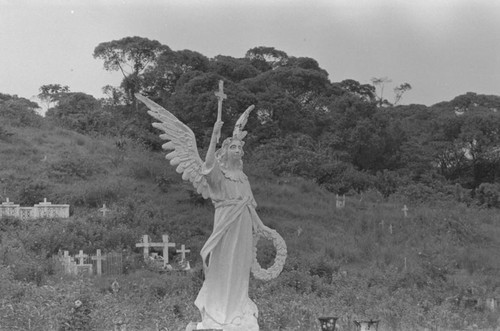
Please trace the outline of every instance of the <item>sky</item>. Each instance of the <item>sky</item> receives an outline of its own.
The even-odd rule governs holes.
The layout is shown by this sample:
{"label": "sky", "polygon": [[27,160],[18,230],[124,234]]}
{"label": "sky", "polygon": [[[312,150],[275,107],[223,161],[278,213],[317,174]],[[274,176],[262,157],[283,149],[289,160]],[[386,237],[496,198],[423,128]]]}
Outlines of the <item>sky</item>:
{"label": "sky", "polygon": [[390,101],[394,100],[393,88],[407,82],[412,86],[399,103],[430,105],[451,99],[467,92],[500,95],[500,1],[492,0],[247,0],[0,0],[0,92],[30,99],[38,94],[40,86],[48,84],[68,85],[71,91],[88,93],[98,98],[104,97],[102,87],[106,85],[118,86],[122,79],[121,73],[105,71],[103,61],[92,56],[95,47],[100,43],[135,36],[156,40],[174,50],[188,49],[212,58],[220,54],[240,58],[251,48],[259,46],[273,47],[295,57],[309,57],[317,60],[320,66],[327,71],[331,82],[353,79],[363,84],[370,84],[372,78],[387,77],[390,81],[385,85],[384,96]]}

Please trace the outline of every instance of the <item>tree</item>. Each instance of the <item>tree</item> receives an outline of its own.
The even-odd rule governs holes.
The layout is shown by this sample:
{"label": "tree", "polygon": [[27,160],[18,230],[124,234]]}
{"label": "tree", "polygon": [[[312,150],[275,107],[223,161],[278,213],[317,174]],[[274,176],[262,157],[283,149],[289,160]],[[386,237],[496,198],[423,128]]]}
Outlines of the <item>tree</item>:
{"label": "tree", "polygon": [[135,36],[136,37],[126,37],[119,40],[112,40],[114,41],[100,43],[94,50],[93,57],[104,60],[104,68],[109,71],[120,71],[124,77],[122,85],[129,97],[133,99],[133,94],[140,90],[140,76],[146,68],[154,65],[158,57],[163,53],[171,51],[169,47],[164,45],[157,41]]}
{"label": "tree", "polygon": [[411,85],[408,83],[404,83],[399,86],[395,88],[394,89],[395,96],[394,105],[397,105],[401,98],[404,93],[412,89]]}
{"label": "tree", "polygon": [[361,84],[357,81],[351,79],[347,79],[340,82],[340,87],[344,90],[357,96],[366,101],[370,102],[375,101],[376,95],[376,89],[373,85],[365,84]]}
{"label": "tree", "polygon": [[375,78],[375,77],[371,79],[371,81],[374,87],[380,86],[380,94],[378,97],[378,101],[377,103],[379,107],[385,106],[389,106],[391,105],[388,101],[388,100],[384,98],[384,92],[385,84],[392,82],[392,80],[391,80],[387,77]]}
{"label": "tree", "polygon": [[75,130],[82,133],[98,131],[98,126],[104,124],[99,115],[100,106],[98,101],[93,96],[80,92],[67,93],[59,99],[58,105],[48,110],[46,114],[47,118],[52,120],[62,126],[69,129]]}
{"label": "tree", "polygon": [[70,92],[70,90],[68,86],[63,86],[59,84],[49,84],[45,85],[42,85],[39,89],[40,93],[38,94],[38,98],[46,103],[47,109],[51,108],[51,104],[55,104],[58,101],[62,94]]}
{"label": "tree", "polygon": [[254,66],[262,72],[270,70],[280,66],[286,65],[288,61],[288,55],[283,51],[277,50],[273,47],[258,46],[251,49],[246,52],[245,58],[249,59]]}
{"label": "tree", "polygon": [[7,123],[14,126],[27,126],[38,127],[42,125],[43,119],[36,111],[39,107],[37,103],[24,98],[20,98],[16,95],[11,96],[11,95],[0,93],[0,123],[4,124]]}

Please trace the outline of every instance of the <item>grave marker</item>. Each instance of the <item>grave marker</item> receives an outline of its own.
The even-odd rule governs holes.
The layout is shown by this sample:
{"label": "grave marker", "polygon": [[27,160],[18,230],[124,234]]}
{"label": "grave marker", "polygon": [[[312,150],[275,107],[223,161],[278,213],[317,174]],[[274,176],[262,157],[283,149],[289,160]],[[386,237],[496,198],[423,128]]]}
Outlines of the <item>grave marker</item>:
{"label": "grave marker", "polygon": [[407,215],[408,209],[406,205],[403,206],[405,207],[401,210],[404,212],[404,216],[405,218],[409,215]]}
{"label": "grave marker", "polygon": [[174,243],[169,243],[169,236],[167,235],[163,235],[162,238],[163,242],[160,247],[163,246],[163,250],[164,268],[169,262],[169,256],[168,252],[170,246],[171,247],[175,248],[176,244]]}
{"label": "grave marker", "polygon": [[137,243],[136,246],[137,247],[143,247],[143,256],[146,261],[149,255],[149,248],[152,247],[150,242],[149,241],[149,236],[147,235],[143,235],[141,243]]}
{"label": "grave marker", "polygon": [[93,271],[92,264],[85,264],[84,261],[88,256],[88,255],[83,253],[83,250],[80,250],[78,255],[75,256],[75,258],[77,258],[79,260],[77,266],[77,273],[82,273],[86,271],[89,275],[92,275]]}
{"label": "grave marker", "polygon": [[190,253],[190,250],[186,250],[184,244],[182,244],[180,250],[176,250],[177,253],[181,253],[181,261],[184,261],[186,256],[186,253]]}
{"label": "grave marker", "polygon": [[96,255],[91,257],[91,259],[96,261],[96,271],[98,276],[102,275],[102,260],[106,260],[106,257],[101,255],[101,250],[97,248]]}
{"label": "grave marker", "polygon": [[342,200],[339,199],[339,195],[337,193],[336,198],[336,207],[337,209],[344,208],[345,206],[345,194],[343,195]]}
{"label": "grave marker", "polygon": [[149,256],[149,249],[153,247],[162,247],[163,249],[163,255],[164,267],[166,267],[169,262],[169,257],[168,252],[170,247],[171,247],[175,248],[176,244],[174,243],[170,243],[169,240],[169,236],[167,235],[162,235],[162,242],[160,243],[149,242],[149,238],[147,235],[143,235],[143,239],[142,243],[138,243],[137,242],[136,247],[143,247],[144,251],[143,250],[144,259],[147,260]]}
{"label": "grave marker", "polygon": [[105,203],[104,205],[103,203],[103,207],[98,210],[101,212],[102,212],[104,218],[106,216],[106,212],[110,211],[111,210],[107,208]]}
{"label": "grave marker", "polygon": [[0,207],[0,217],[3,216],[18,216],[20,206],[10,201],[8,197],[7,197],[5,202],[2,202],[2,203]]}

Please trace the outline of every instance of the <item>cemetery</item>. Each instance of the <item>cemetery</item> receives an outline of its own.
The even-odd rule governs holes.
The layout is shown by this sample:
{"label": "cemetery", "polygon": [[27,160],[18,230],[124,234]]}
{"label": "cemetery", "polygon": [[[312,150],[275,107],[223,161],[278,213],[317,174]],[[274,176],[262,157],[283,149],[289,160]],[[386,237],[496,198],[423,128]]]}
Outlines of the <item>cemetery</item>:
{"label": "cemetery", "polygon": [[393,104],[381,96],[387,78],[372,78],[373,86],[348,79],[334,83],[314,58],[291,56],[272,47],[253,47],[241,59],[222,55],[210,58],[191,50],[176,51],[156,41],[137,36],[98,44],[93,55],[108,71],[119,71],[124,75],[121,86],[104,88],[107,97],[99,100],[84,92],[71,92],[68,86],[53,84],[41,86],[38,97],[48,105],[44,117],[36,112],[37,103],[16,95],[0,94],[0,331],[20,330],[75,331],[183,331],[204,330],[241,331],[401,331],[500,330],[500,184],[498,136],[500,97],[469,92],[430,107],[422,105],[395,105],[411,85],[403,84],[394,90],[396,100]]}

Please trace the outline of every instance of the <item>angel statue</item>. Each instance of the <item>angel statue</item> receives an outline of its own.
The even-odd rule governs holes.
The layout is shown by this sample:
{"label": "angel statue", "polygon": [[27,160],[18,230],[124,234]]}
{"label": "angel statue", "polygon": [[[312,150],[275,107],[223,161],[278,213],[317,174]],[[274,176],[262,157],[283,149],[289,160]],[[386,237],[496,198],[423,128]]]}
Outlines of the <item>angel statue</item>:
{"label": "angel statue", "polygon": [[[257,305],[248,297],[250,270],[256,278],[267,280],[277,277],[282,270],[286,257],[286,244],[278,233],[263,224],[256,212],[256,205],[247,176],[243,172],[243,140],[247,133],[243,129],[254,106],[250,106],[240,117],[236,123],[232,136],[225,139],[217,151],[216,147],[223,124],[221,117],[222,100],[225,96],[222,91],[222,80],[217,95],[219,102],[218,116],[214,127],[206,157],[204,162],[200,159],[193,131],[165,109],[142,95],[136,94],[137,99],[141,101],[151,110],[147,112],[161,122],[152,125],[165,132],[159,137],[170,141],[163,145],[163,149],[174,149],[166,157],[181,175],[184,180],[189,180],[204,198],[210,198],[215,208],[213,231],[201,250],[205,279],[195,302],[201,314],[202,321],[199,323],[191,322],[185,330],[220,329],[227,331],[250,331],[259,330]],[[261,268],[257,260],[256,248],[259,236],[273,241],[276,251],[274,265],[267,269]]]}

